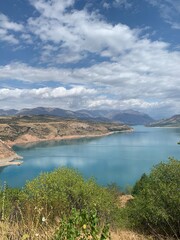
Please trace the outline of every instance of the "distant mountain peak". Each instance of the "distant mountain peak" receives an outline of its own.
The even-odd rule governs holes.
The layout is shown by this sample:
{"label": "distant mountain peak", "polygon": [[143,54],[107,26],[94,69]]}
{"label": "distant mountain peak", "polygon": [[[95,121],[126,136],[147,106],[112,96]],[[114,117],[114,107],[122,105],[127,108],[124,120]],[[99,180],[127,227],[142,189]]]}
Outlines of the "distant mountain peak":
{"label": "distant mountain peak", "polygon": [[123,110],[114,110],[107,109],[99,110],[95,109],[95,110],[84,109],[76,111],[67,110],[59,108],[47,107],[37,107],[35,108],[26,108],[19,110],[0,110],[0,115],[21,115],[25,116],[32,115],[46,115],[57,116],[65,118],[72,118],[76,119],[100,122],[114,122],[123,123],[131,125],[143,125],[148,124],[154,121],[150,116],[144,113],[136,111],[131,109]]}

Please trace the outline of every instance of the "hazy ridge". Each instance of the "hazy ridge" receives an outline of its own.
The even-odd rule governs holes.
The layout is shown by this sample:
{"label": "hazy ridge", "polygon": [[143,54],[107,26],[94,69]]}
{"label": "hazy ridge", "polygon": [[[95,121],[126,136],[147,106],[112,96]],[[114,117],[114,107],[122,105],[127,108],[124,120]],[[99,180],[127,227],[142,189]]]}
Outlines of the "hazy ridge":
{"label": "hazy ridge", "polygon": [[19,115],[43,115],[56,116],[60,117],[73,119],[88,120],[100,122],[115,122],[122,123],[130,125],[143,125],[148,124],[155,121],[155,120],[148,115],[147,114],[132,110],[86,110],[86,109],[75,111],[68,110],[57,108],[52,108],[38,107],[36,108],[26,108],[21,110],[17,110],[13,109],[7,110],[0,109],[0,115],[2,116]]}
{"label": "hazy ridge", "polygon": [[148,125],[151,127],[180,127],[180,114],[177,115],[175,115],[169,118],[160,120],[161,121],[157,121]]}

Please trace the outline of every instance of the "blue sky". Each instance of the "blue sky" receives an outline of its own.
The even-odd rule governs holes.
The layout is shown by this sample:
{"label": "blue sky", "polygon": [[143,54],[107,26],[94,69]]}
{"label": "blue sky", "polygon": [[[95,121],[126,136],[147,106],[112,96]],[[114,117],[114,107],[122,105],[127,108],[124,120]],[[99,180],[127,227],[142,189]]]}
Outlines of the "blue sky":
{"label": "blue sky", "polygon": [[75,110],[84,108],[93,109],[133,109],[148,113],[155,117],[164,117],[180,113],[180,106],[179,102],[180,92],[180,0],[85,0],[7,0],[0,2],[0,108],[5,109],[13,108],[17,109],[40,106],[49,107],[56,107]]}

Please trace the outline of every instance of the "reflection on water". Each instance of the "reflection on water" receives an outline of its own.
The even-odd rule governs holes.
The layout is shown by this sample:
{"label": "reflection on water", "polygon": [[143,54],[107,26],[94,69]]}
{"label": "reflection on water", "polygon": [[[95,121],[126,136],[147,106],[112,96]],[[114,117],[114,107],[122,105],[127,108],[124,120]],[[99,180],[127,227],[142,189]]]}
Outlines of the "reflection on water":
{"label": "reflection on water", "polygon": [[66,145],[72,145],[85,144],[90,142],[98,138],[102,138],[103,137],[99,137],[95,138],[96,137],[88,138],[82,137],[84,138],[74,139],[69,139],[59,140],[49,141],[45,141],[34,143],[29,143],[21,145],[17,145],[12,148],[16,151],[25,149],[23,150],[38,148],[55,147],[61,145],[61,146]]}
{"label": "reflection on water", "polygon": [[133,133],[121,133],[99,138],[87,138],[68,140],[47,142],[43,142],[36,144],[30,144],[22,146],[16,146],[14,148],[18,154],[24,157],[24,163],[20,166],[13,166],[0,169],[0,177],[2,181],[6,180],[10,186],[23,186],[27,180],[30,180],[37,176],[40,172],[47,172],[62,166],[72,167],[78,169],[86,177],[95,177],[100,184],[105,185],[114,182],[123,187],[129,184],[131,185],[145,172],[149,172],[152,166],[162,161],[166,161],[170,155],[180,159],[180,147],[177,143],[180,137],[180,129],[146,128],[138,125]]}

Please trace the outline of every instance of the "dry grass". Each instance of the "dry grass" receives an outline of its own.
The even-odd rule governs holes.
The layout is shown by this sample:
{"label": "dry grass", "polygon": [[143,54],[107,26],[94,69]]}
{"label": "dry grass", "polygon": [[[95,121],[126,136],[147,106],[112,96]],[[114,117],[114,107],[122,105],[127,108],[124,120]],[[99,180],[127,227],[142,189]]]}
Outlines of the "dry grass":
{"label": "dry grass", "polygon": [[[34,226],[30,224],[29,226],[22,225],[18,223],[11,223],[11,224],[7,222],[0,222],[0,240],[48,240],[53,238],[54,233],[56,229],[56,227],[51,228],[45,225],[44,226],[42,225],[37,228]],[[132,231],[124,230],[120,230],[122,231],[112,232],[111,235],[111,239],[114,240],[152,240],[153,238],[141,235],[136,233]]]}
{"label": "dry grass", "polygon": [[135,198],[131,195],[123,195],[119,197],[119,206],[120,208],[124,208],[130,200],[134,199]]}
{"label": "dry grass", "polygon": [[19,223],[11,223],[11,224],[7,222],[0,222],[0,240],[32,240],[36,239],[41,240],[45,240],[52,239],[53,236],[56,229],[55,227],[53,228],[43,225],[42,225],[37,228],[31,224],[27,226]]}
{"label": "dry grass", "polygon": [[132,231],[125,230],[121,230],[121,231],[111,233],[111,236],[112,240],[153,240],[153,238],[151,237],[146,236],[138,234]]}
{"label": "dry grass", "polygon": [[[21,215],[22,219],[21,221],[16,221],[14,218],[14,221],[9,222],[8,220],[2,221],[0,221],[0,240],[52,240],[60,221],[56,221],[54,225],[54,226],[48,224],[48,222],[44,223],[40,222],[38,219],[38,215],[33,217],[34,216],[28,214],[25,216]],[[152,240],[152,238],[148,238],[142,235],[136,233],[132,231],[124,230],[120,230],[118,231],[112,231],[111,234],[111,240],[149,240],[147,239]],[[124,207],[129,200],[132,199],[132,195],[124,195],[120,197],[120,207]]]}

